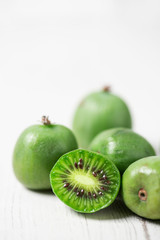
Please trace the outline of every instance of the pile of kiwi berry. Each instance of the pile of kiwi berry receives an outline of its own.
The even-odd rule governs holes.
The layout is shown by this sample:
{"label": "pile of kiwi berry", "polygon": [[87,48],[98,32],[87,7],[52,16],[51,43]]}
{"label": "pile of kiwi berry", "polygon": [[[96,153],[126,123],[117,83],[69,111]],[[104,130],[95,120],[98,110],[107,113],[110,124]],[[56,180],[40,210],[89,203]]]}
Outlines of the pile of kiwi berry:
{"label": "pile of kiwi berry", "polygon": [[14,172],[18,180],[26,187],[33,190],[46,190],[51,188],[56,196],[67,205],[76,211],[83,213],[92,213],[107,207],[113,203],[119,192],[127,207],[140,216],[150,219],[160,219],[160,157],[156,156],[154,149],[146,139],[131,130],[132,122],[130,112],[125,102],[117,96],[111,93],[108,86],[101,91],[89,94],[78,106],[73,119],[73,132],[64,126],[51,123],[48,117],[42,116],[42,124],[31,126],[24,130],[18,139],[15,146],[13,156],[13,166]]}

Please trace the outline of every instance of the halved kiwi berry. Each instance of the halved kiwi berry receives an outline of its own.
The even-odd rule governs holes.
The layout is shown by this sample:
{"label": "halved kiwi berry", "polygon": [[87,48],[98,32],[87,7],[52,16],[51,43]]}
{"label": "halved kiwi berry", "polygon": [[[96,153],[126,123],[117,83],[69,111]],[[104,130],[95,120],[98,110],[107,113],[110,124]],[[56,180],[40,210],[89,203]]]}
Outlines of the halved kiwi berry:
{"label": "halved kiwi berry", "polygon": [[120,175],[119,171],[116,166],[103,155],[82,149],[78,149],[70,152],[62,156],[57,162],[52,169],[50,175],[50,181],[52,189],[59,199],[63,201],[67,205],[78,212],[87,213],[92,213],[104,208],[110,205],[115,199],[119,191],[120,185]]}

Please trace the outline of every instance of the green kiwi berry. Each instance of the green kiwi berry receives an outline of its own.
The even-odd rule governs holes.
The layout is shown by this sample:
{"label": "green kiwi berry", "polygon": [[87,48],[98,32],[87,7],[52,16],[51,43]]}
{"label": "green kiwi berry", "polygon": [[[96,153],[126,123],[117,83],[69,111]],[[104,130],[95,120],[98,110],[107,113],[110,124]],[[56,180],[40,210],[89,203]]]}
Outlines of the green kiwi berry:
{"label": "green kiwi berry", "polygon": [[137,161],[132,164],[127,168],[122,177],[122,193],[123,199],[127,207],[135,213],[140,216],[150,219],[160,219],[160,157],[158,156],[152,156],[150,157],[144,158]]}
{"label": "green kiwi berry", "polygon": [[49,175],[50,171],[60,156],[64,155],[63,154],[75,149],[78,148],[76,140],[71,130],[61,125],[51,124],[47,117],[43,116],[42,121],[43,125],[35,125],[31,126],[24,130],[18,139],[15,146],[13,156],[13,166],[14,172],[18,180],[29,189],[41,190],[45,189],[49,189],[51,188],[49,179]]}
{"label": "green kiwi berry", "polygon": [[113,161],[119,170],[121,174],[122,174],[129,165],[139,159],[142,158],[155,155],[155,152],[153,148],[149,142],[144,138],[138,134],[129,129],[125,128],[115,128],[113,129],[107,130],[102,132],[95,137],[91,143],[89,149],[93,151],[98,152],[105,155],[112,161]]}
{"label": "green kiwi berry", "polygon": [[60,200],[73,209],[79,212],[86,213],[92,213],[104,208],[110,205],[115,199],[118,193],[120,186],[120,174],[118,170],[114,164],[102,155],[90,151],[79,149],[70,152],[62,156],[56,163],[52,169],[50,175],[50,180],[53,192],[57,195]]}
{"label": "green kiwi berry", "polygon": [[131,128],[132,125],[131,120],[131,116],[128,108],[125,102],[119,97],[109,92],[108,87],[103,90],[98,92],[92,93],[85,98],[78,107],[75,113],[73,121],[73,130],[78,141],[79,146],[83,148],[88,148],[90,143],[96,135],[105,130],[116,127],[122,127]]}

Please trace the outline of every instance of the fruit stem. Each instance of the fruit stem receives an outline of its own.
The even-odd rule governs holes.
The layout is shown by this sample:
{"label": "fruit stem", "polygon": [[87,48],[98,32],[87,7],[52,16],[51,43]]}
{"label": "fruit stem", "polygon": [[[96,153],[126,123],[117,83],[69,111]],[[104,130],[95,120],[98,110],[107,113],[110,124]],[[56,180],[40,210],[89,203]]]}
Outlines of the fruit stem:
{"label": "fruit stem", "polygon": [[138,195],[141,201],[146,201],[147,199],[147,193],[145,189],[141,188],[138,193]]}
{"label": "fruit stem", "polygon": [[104,92],[110,92],[110,86],[105,86],[103,89]]}
{"label": "fruit stem", "polygon": [[50,125],[52,123],[49,121],[49,117],[47,116],[42,116],[42,119],[41,120],[44,125]]}

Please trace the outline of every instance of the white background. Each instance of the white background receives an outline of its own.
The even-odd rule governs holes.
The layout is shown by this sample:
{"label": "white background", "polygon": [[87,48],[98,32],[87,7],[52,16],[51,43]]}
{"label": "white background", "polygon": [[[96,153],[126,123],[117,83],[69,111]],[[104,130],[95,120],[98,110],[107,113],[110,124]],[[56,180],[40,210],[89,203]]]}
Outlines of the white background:
{"label": "white background", "polygon": [[77,105],[85,95],[90,92],[99,90],[106,85],[110,85],[114,93],[123,97],[130,107],[134,121],[134,130],[147,138],[153,144],[158,154],[160,143],[160,112],[159,108],[160,102],[160,0],[137,0],[133,1],[121,0],[56,0],[29,0],[25,1],[15,0],[0,0],[0,108],[1,116],[0,133],[1,137],[0,178],[1,193],[0,198],[0,229],[1,239],[45,239],[43,238],[54,239],[60,238],[67,239],[107,239],[108,235],[112,239],[160,239],[159,221],[155,223],[138,218],[120,204],[117,203],[104,211],[91,216],[77,214],[70,210],[51,194],[34,193],[23,188],[16,180],[13,175],[11,161],[13,148],[19,134],[29,125],[38,123],[42,115],[49,115],[52,121],[71,127],[72,116]]}

